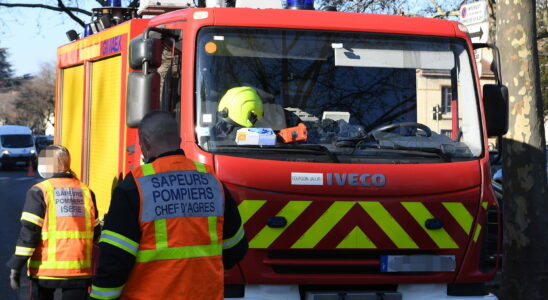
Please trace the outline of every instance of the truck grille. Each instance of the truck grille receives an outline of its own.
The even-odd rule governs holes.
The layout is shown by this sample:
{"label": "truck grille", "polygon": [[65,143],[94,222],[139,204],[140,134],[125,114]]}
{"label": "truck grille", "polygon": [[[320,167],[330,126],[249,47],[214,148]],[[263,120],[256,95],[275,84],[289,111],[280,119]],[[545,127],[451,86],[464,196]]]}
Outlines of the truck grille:
{"label": "truck grille", "polygon": [[[355,250],[348,251],[344,250],[338,251],[327,250],[323,251],[319,250],[274,250],[268,252],[267,258],[263,259],[263,263],[270,266],[275,273],[282,274],[378,274],[380,271],[380,255],[387,255],[396,254],[400,255],[421,254],[432,254],[423,251],[419,252],[408,251],[386,252]],[[391,273],[383,273],[389,275]]]}

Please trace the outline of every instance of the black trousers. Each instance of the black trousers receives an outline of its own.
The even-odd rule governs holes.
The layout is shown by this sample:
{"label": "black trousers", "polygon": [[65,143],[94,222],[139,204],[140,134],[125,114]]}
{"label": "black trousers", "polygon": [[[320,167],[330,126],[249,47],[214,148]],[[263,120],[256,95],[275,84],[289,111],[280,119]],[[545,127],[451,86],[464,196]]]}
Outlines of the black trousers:
{"label": "black trousers", "polygon": [[[51,288],[43,287],[39,285],[37,280],[30,280],[31,290],[31,300],[53,300],[54,296],[55,288]],[[84,300],[88,299],[88,287],[78,287],[72,288],[60,288],[62,292],[62,300]]]}

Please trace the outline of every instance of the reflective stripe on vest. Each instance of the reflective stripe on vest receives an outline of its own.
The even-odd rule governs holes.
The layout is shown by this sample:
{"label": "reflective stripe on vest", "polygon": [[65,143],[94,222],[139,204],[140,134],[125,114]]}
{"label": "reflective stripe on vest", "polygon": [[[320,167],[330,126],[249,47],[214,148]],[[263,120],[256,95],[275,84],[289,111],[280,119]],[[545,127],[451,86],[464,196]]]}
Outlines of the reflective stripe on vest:
{"label": "reflective stripe on vest", "polygon": [[106,288],[98,287],[94,285],[92,285],[90,296],[97,299],[103,299],[107,300],[119,298],[121,294],[124,286],[123,285],[119,287],[110,288]]}
{"label": "reflective stripe on vest", "polygon": [[136,242],[122,235],[112,231],[106,230],[102,230],[100,242],[104,242],[110,244],[119,248],[129,253],[134,256],[136,256],[138,250],[139,244]]}
{"label": "reflective stripe on vest", "polygon": [[[139,250],[137,253],[136,262],[147,262],[159,260],[178,259],[183,259],[199,257],[205,257],[220,256],[222,253],[222,244],[219,242],[217,234],[217,216],[208,216],[208,227],[211,243],[208,245],[197,245],[178,247],[168,247],[167,219],[158,219],[154,220],[154,224],[156,241],[156,245],[155,249],[149,250]],[[157,174],[156,173],[152,164],[146,164],[141,166],[144,177],[149,176]],[[198,172],[207,174],[205,166],[199,162],[195,162],[196,168]]]}
{"label": "reflective stripe on vest", "polygon": [[243,228],[243,224],[241,224],[237,232],[233,237],[229,238],[223,240],[223,249],[229,249],[233,247],[241,241],[245,234],[245,232]]}
{"label": "reflective stripe on vest", "polygon": [[26,256],[31,256],[33,253],[35,249],[35,248],[24,247],[20,246],[16,246],[15,255]]}
{"label": "reflective stripe on vest", "polygon": [[[68,188],[54,187],[48,179],[39,184],[45,192],[46,212],[45,221],[43,221],[47,226],[43,227],[41,235],[42,241],[41,247],[46,249],[47,256],[41,258],[45,260],[36,260],[34,256],[28,261],[29,268],[38,269],[28,273],[42,278],[44,275],[51,276],[69,276],[69,274],[91,275],[91,256],[93,236],[94,232],[91,209],[93,210],[90,190],[83,184],[78,182],[79,188],[83,194],[77,196],[72,194],[75,188]],[[85,240],[84,247],[83,260],[72,260],[59,257],[58,240],[82,239]],[[83,217],[85,226],[84,231],[72,230],[57,230],[58,217]],[[56,203],[56,201],[71,201],[65,205]],[[76,198],[84,203],[76,202],[79,205],[72,205]],[[53,274],[42,274],[41,270],[48,269],[47,273]],[[59,195],[56,199],[56,191]],[[25,219],[29,218],[28,214]],[[80,251],[76,249],[73,251]]]}
{"label": "reflective stripe on vest", "polygon": [[34,214],[27,212],[23,212],[21,218],[21,220],[23,220],[34,224],[41,227],[43,226],[43,222],[44,222],[43,218],[40,217]]}

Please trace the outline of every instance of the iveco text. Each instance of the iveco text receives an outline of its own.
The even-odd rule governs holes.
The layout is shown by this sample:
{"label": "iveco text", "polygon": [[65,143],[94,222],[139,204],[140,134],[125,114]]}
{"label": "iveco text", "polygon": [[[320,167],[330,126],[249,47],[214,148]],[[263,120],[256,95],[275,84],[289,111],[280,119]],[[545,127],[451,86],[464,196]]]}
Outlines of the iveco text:
{"label": "iveco text", "polygon": [[386,177],[382,174],[371,174],[365,173],[361,174],[355,173],[327,173],[327,185],[333,185],[335,184],[341,186],[347,185],[352,186],[372,186],[383,187],[386,183]]}

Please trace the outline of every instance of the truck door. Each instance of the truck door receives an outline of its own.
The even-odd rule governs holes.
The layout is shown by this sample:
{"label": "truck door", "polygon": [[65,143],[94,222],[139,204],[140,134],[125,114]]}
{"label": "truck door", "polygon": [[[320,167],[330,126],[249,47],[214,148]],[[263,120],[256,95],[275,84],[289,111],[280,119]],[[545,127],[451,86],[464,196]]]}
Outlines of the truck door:
{"label": "truck door", "polygon": [[121,104],[120,106],[121,90],[120,80],[122,69],[122,55],[116,55],[108,58],[92,62],[91,65],[90,110],[89,145],[89,167],[88,172],[89,184],[93,189],[97,199],[104,199],[97,202],[99,211],[103,212],[107,212],[112,189],[117,183],[122,174],[118,174],[120,158],[120,139],[121,133],[120,126]]}

